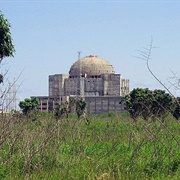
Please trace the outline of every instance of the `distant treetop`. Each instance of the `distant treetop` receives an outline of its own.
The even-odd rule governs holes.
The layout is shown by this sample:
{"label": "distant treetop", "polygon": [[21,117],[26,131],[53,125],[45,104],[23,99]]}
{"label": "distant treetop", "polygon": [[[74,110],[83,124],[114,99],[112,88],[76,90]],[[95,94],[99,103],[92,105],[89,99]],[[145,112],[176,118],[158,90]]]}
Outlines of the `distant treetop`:
{"label": "distant treetop", "polygon": [[13,57],[14,52],[15,54],[15,49],[13,43],[12,44],[12,39],[10,30],[11,26],[8,20],[4,18],[4,16],[2,12],[0,10],[0,62],[4,59],[2,58],[9,57]]}

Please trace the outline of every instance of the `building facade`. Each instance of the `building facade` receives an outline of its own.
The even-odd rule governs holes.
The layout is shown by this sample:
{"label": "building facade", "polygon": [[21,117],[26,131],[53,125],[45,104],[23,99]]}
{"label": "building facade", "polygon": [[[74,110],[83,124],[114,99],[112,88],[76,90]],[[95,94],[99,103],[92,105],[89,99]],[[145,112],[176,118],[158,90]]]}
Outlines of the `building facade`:
{"label": "building facade", "polygon": [[87,104],[87,109],[88,113],[94,113],[94,114],[110,112],[112,111],[119,112],[124,112],[124,104],[121,98],[129,93],[129,79],[122,79],[121,74],[115,74],[114,70],[111,64],[107,61],[97,56],[90,55],[78,60],[72,65],[70,69],[69,74],[59,74],[49,75],[49,96],[40,96],[38,97],[40,101],[40,105],[39,109],[42,111],[53,111],[57,104],[61,104],[63,102],[68,101],[69,97],[80,97],[84,98]]}

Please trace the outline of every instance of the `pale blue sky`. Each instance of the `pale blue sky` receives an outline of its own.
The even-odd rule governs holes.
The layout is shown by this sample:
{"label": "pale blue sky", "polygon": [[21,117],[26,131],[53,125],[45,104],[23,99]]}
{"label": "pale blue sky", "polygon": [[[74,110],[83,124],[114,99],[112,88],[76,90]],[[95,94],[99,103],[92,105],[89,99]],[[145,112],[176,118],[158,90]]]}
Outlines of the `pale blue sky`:
{"label": "pale blue sky", "polygon": [[[172,76],[170,69],[180,76],[180,1],[113,1],[108,0],[100,1],[64,1],[26,0],[14,0],[10,1],[6,0],[0,0],[0,9],[12,25],[11,31],[16,51],[14,58],[6,58],[7,63],[6,67],[9,67],[9,77],[14,78],[18,76],[23,69],[23,72],[17,84],[21,84],[18,95],[20,99],[36,95],[48,95],[48,75],[55,74],[68,73],[71,65],[77,60],[78,56],[77,51],[81,51],[81,58],[91,54],[100,56],[110,62],[113,66],[116,73],[122,74],[123,78],[130,78],[130,88],[141,87],[147,87],[151,89],[162,88],[150,74],[147,69],[145,62],[135,57],[141,54],[136,50],[141,50],[148,45],[153,36],[155,49],[153,49],[152,56],[150,63],[151,68],[160,80],[168,86],[168,78]],[[173,93],[180,94],[176,91],[172,90]]]}

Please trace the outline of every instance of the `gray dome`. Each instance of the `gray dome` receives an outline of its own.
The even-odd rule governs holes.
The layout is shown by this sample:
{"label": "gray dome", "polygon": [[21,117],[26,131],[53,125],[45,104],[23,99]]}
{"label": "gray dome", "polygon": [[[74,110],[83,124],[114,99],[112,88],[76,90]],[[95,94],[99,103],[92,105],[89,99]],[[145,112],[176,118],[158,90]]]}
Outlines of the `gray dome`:
{"label": "gray dome", "polygon": [[81,74],[84,75],[86,74],[88,76],[98,76],[102,74],[114,74],[114,70],[111,64],[107,61],[97,56],[91,55],[89,56],[87,56],[75,62],[71,67],[69,72],[70,76],[74,77],[75,76],[79,76],[79,71],[81,65]]}

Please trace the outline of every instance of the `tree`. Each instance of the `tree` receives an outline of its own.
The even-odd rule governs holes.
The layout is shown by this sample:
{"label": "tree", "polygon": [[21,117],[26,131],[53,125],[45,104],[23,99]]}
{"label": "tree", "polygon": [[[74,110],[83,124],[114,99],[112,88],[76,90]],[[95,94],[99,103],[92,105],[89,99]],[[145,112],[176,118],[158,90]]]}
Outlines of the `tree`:
{"label": "tree", "polygon": [[151,115],[152,97],[152,90],[151,92],[148,88],[142,89],[144,88],[136,88],[131,91],[130,94],[125,96],[126,106],[127,110],[133,119],[135,119],[141,116],[145,119],[148,119]]}
{"label": "tree", "polygon": [[71,97],[68,102],[62,103],[57,106],[55,110],[55,115],[56,119],[64,118],[64,117],[68,118],[69,114],[73,112],[74,113],[75,111],[78,117],[79,120],[81,116],[85,114],[86,102],[81,98],[73,98]]}
{"label": "tree", "polygon": [[69,109],[69,103],[67,101],[64,103],[58,104],[58,105],[55,109],[55,114],[54,114],[56,119],[58,120],[58,119],[66,117],[67,119],[68,117],[70,112]]}
{"label": "tree", "polygon": [[180,97],[178,97],[175,99],[174,106],[175,106],[173,112],[172,110],[172,115],[178,120],[180,117]]}
{"label": "tree", "polygon": [[[14,52],[15,54],[15,49],[13,43],[12,44],[12,39],[10,30],[11,26],[8,20],[4,18],[4,16],[2,12],[0,10],[0,66],[2,62],[2,60],[6,57],[13,57]],[[9,100],[7,103],[7,96],[6,96],[10,91],[12,87],[17,80],[17,79],[13,82],[9,82],[8,78],[7,81],[7,83],[0,87],[0,104],[2,111],[7,109],[11,102]],[[5,73],[1,73],[0,76],[0,84],[2,84],[3,83],[5,78],[4,78],[8,72],[6,69]]]}
{"label": "tree", "polygon": [[152,95],[153,95],[152,109],[152,113],[154,117],[160,117],[164,119],[164,117],[166,117],[171,111],[172,113],[172,111],[174,104],[172,96],[168,93],[165,92],[167,91],[157,89],[155,90],[154,90]]}
{"label": "tree", "polygon": [[[154,106],[154,115],[156,111],[157,112],[157,116],[164,114],[162,113],[159,114],[159,112],[161,112],[161,110],[166,109],[166,112],[171,112],[175,117],[177,120],[179,117],[179,113],[180,115],[179,108],[180,106],[178,98],[176,98],[170,90],[170,87],[172,86],[175,88],[179,90],[180,90],[180,78],[176,76],[176,75],[172,70],[173,77],[170,78],[176,81],[172,83],[173,82],[169,81],[170,85],[172,85],[169,87],[167,87],[156,75],[151,68],[149,64],[150,59],[151,61],[152,55],[152,49],[156,47],[153,47],[153,38],[151,38],[151,40],[150,44],[146,47],[143,48],[143,50],[138,50],[140,53],[140,55],[136,57],[146,62],[146,66],[149,72],[154,78],[164,89],[165,89],[164,93],[162,90],[159,95],[158,89],[155,93],[154,91],[154,96],[156,96],[156,98],[160,97],[160,99],[159,100],[165,98],[164,100],[166,99],[166,102],[163,101],[163,103],[167,103],[163,109],[163,105],[161,105],[161,109],[160,111],[159,107],[157,108]],[[154,100],[154,104],[156,104],[160,102],[157,101],[156,103]],[[169,107],[167,106],[166,106],[168,103]],[[162,95],[163,93],[165,94],[163,95]],[[167,92],[166,94],[165,91]],[[168,110],[169,108],[169,111],[167,111]],[[158,111],[156,110],[158,109]],[[166,95],[166,98],[165,97]]]}
{"label": "tree", "polygon": [[4,18],[4,16],[0,10],[0,63],[2,62],[3,58],[7,57],[11,57],[12,55],[12,58],[15,51],[14,44],[13,46],[11,34],[10,30],[11,26],[7,19]]}
{"label": "tree", "polygon": [[30,97],[32,98],[27,98],[23,100],[25,101],[20,101],[19,104],[19,106],[22,110],[23,114],[27,115],[28,114],[33,110],[37,109],[37,108],[39,104],[39,100],[35,97]]}
{"label": "tree", "polygon": [[82,98],[78,99],[76,101],[76,114],[77,112],[78,119],[85,113],[86,103]]}
{"label": "tree", "polygon": [[[153,118],[153,119],[157,118],[157,117],[162,119],[169,114],[173,110],[174,104],[172,96],[170,94],[163,90],[159,90],[157,89],[153,91],[148,89],[149,88],[142,89],[144,88],[136,88],[131,91],[129,95],[125,96],[125,98],[127,110],[133,119],[137,119],[139,117],[143,117],[143,119],[148,120],[146,119]],[[176,116],[178,111],[178,106],[176,104]]]}

